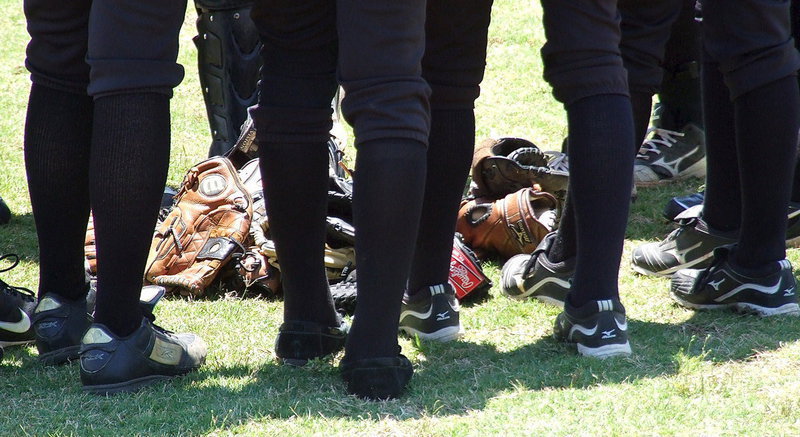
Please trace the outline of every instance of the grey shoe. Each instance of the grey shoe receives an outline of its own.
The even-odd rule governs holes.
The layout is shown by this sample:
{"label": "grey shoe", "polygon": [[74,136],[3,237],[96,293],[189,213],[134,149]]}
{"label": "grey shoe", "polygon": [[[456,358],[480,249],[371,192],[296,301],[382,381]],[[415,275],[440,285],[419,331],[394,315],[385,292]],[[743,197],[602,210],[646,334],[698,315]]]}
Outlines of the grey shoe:
{"label": "grey shoe", "polygon": [[693,124],[687,124],[680,132],[658,128],[651,129],[651,136],[642,144],[634,164],[634,183],[638,186],[650,186],[668,183],[692,177],[703,178],[706,173],[705,148],[705,139],[703,130]]}

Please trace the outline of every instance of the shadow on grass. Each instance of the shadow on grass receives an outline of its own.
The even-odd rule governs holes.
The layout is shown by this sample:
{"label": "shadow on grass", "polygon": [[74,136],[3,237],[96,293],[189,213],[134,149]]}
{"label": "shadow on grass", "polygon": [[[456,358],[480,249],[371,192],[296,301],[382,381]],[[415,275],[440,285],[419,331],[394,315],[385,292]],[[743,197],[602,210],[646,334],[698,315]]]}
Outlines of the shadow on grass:
{"label": "shadow on grass", "polygon": [[[284,426],[324,427],[328,420],[340,419],[373,422],[389,416],[399,420],[462,415],[472,410],[483,410],[493,399],[508,393],[565,389],[590,390],[604,385],[633,384],[638,381],[675,375],[687,356],[711,362],[748,361],[764,351],[777,350],[783,343],[800,340],[800,319],[791,317],[760,318],[725,312],[697,312],[679,325],[629,319],[630,337],[634,353],[631,357],[597,360],[578,356],[573,347],[556,342],[549,337],[514,337],[524,335],[507,330],[496,330],[498,336],[484,343],[461,341],[448,343],[418,342],[415,348],[405,346],[415,365],[415,374],[408,392],[401,399],[387,402],[367,402],[348,396],[335,366],[327,362],[316,361],[303,368],[290,368],[259,357],[236,357],[232,363],[214,357],[214,349],[207,365],[197,372],[168,384],[159,384],[135,394],[124,394],[107,398],[83,394],[80,389],[77,363],[45,369],[38,363],[34,348],[9,348],[0,372],[5,386],[26,394],[21,405],[30,414],[46,414],[53,402],[68,408],[80,408],[86,417],[71,416],[77,434],[115,431],[117,417],[125,417],[125,430],[141,432],[157,429],[163,432],[195,435],[224,430],[242,431],[241,427],[251,423],[273,426],[276,419]],[[58,421],[50,421],[38,431],[65,432]]]}
{"label": "shadow on grass", "polygon": [[[719,312],[715,313],[697,313],[684,323],[670,324],[629,320],[629,326],[634,353],[631,357],[599,360],[579,357],[573,347],[542,337],[520,347],[502,350],[496,345],[504,343],[502,337],[487,343],[460,341],[445,344],[426,342],[419,343],[416,351],[406,351],[415,356],[415,374],[407,394],[398,400],[386,402],[367,402],[345,395],[345,388],[334,366],[326,362],[313,362],[303,368],[291,368],[272,362],[260,365],[215,363],[188,377],[167,385],[113,398],[79,397],[83,408],[98,409],[109,415],[130,408],[131,403],[157,405],[178,400],[183,407],[192,409],[192,418],[176,422],[174,409],[151,412],[139,427],[134,416],[127,419],[132,429],[146,429],[149,422],[169,421],[183,432],[193,434],[235,429],[252,422],[289,419],[310,421],[340,419],[375,421],[390,416],[400,420],[465,414],[469,411],[484,409],[491,400],[508,392],[559,389],[587,389],[612,384],[631,384],[640,380],[670,376],[679,371],[681,355],[714,362],[749,360],[759,353],[779,348],[782,343],[800,339],[800,320],[780,317],[768,319]],[[123,400],[119,405],[110,399]],[[324,426],[324,422],[307,426]],[[21,357],[26,361],[34,357]]]}

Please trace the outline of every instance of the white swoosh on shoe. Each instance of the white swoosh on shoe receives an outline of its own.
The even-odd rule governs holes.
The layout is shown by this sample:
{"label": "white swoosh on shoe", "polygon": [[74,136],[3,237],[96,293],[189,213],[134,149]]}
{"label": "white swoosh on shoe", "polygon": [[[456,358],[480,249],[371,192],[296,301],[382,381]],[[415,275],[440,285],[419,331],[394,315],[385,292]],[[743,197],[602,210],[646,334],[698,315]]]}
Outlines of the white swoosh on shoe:
{"label": "white swoosh on shoe", "polygon": [[575,323],[570,330],[569,336],[571,339],[575,331],[581,332],[583,334],[587,336],[591,336],[595,334],[597,331],[598,327],[596,324],[592,329],[588,329],[580,325],[576,324]]}
{"label": "white swoosh on shoe", "polygon": [[757,291],[764,294],[774,295],[780,291],[781,279],[782,278],[778,278],[777,282],[771,286],[766,286],[754,284],[749,283],[740,285],[727,293],[720,296],[713,300],[717,301],[722,301],[732,296],[745,289],[749,289]]}
{"label": "white swoosh on shoe", "polygon": [[19,311],[22,318],[17,322],[6,322],[0,321],[0,329],[16,333],[23,333],[27,332],[30,328],[31,324],[29,316],[23,311],[20,308]]}
{"label": "white swoosh on shoe", "polygon": [[406,310],[402,312],[400,316],[400,320],[402,320],[407,316],[411,316],[415,317],[419,319],[425,319],[429,318],[432,314],[432,306],[434,305],[429,305],[428,310],[426,313],[421,313],[416,311],[410,310]]}

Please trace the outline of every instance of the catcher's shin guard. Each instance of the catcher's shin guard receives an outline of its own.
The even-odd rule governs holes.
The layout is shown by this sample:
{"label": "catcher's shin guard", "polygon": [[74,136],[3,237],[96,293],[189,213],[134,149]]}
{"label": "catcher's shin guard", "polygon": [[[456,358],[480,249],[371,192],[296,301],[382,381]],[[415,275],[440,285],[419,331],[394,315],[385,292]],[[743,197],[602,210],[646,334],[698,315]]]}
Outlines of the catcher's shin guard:
{"label": "catcher's shin guard", "polygon": [[240,127],[247,116],[247,108],[257,102],[257,83],[261,61],[259,56],[260,44],[258,34],[254,24],[250,18],[250,6],[243,6],[217,10],[198,3],[197,36],[193,39],[198,49],[199,77],[207,110],[212,139],[209,156],[222,155],[232,147],[239,134]]}

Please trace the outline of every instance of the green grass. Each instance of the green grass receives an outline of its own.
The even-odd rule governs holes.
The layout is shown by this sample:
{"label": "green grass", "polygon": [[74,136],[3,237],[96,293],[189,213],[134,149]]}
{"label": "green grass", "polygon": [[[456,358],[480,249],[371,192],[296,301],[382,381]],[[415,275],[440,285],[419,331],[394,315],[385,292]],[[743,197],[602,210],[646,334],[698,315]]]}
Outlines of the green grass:
{"label": "green grass", "polygon": [[[396,401],[369,403],[346,395],[333,363],[316,362],[303,369],[282,368],[274,360],[273,343],[281,317],[280,300],[222,298],[203,301],[165,300],[156,311],[161,324],[175,330],[190,330],[204,336],[211,350],[207,365],[193,375],[134,394],[104,398],[82,394],[76,365],[46,368],[37,364],[35,347],[10,348],[0,368],[1,435],[232,435],[697,435],[800,435],[800,386],[797,369],[800,361],[800,320],[793,318],[762,319],[725,313],[697,313],[674,306],[667,297],[668,280],[634,275],[629,266],[629,253],[636,244],[661,238],[672,228],[659,215],[666,199],[698,188],[699,180],[668,187],[642,190],[632,209],[620,279],[622,298],[628,309],[633,355],[629,358],[600,361],[582,358],[549,338],[556,309],[533,302],[517,302],[504,298],[495,286],[488,300],[463,308],[466,337],[452,344],[419,343],[403,338],[400,342],[417,369],[408,394]],[[538,51],[543,42],[538,1],[496,0],[491,31],[488,67],[477,109],[477,139],[493,134],[523,136],[548,149],[558,149],[566,130],[564,112],[541,77],[542,69]],[[25,28],[21,0],[0,0],[0,60],[0,193],[16,213],[11,224],[0,227],[0,253],[16,252],[24,258],[21,266],[1,276],[8,283],[37,289],[38,253],[22,158],[22,137],[29,80],[24,66]],[[204,157],[209,141],[195,65],[193,12],[189,11],[183,31],[180,59],[186,68],[186,77],[173,98],[173,148],[169,184],[176,186],[190,166]],[[488,262],[485,269],[498,284],[500,265]],[[799,262],[797,250],[790,250],[790,260]]]}

